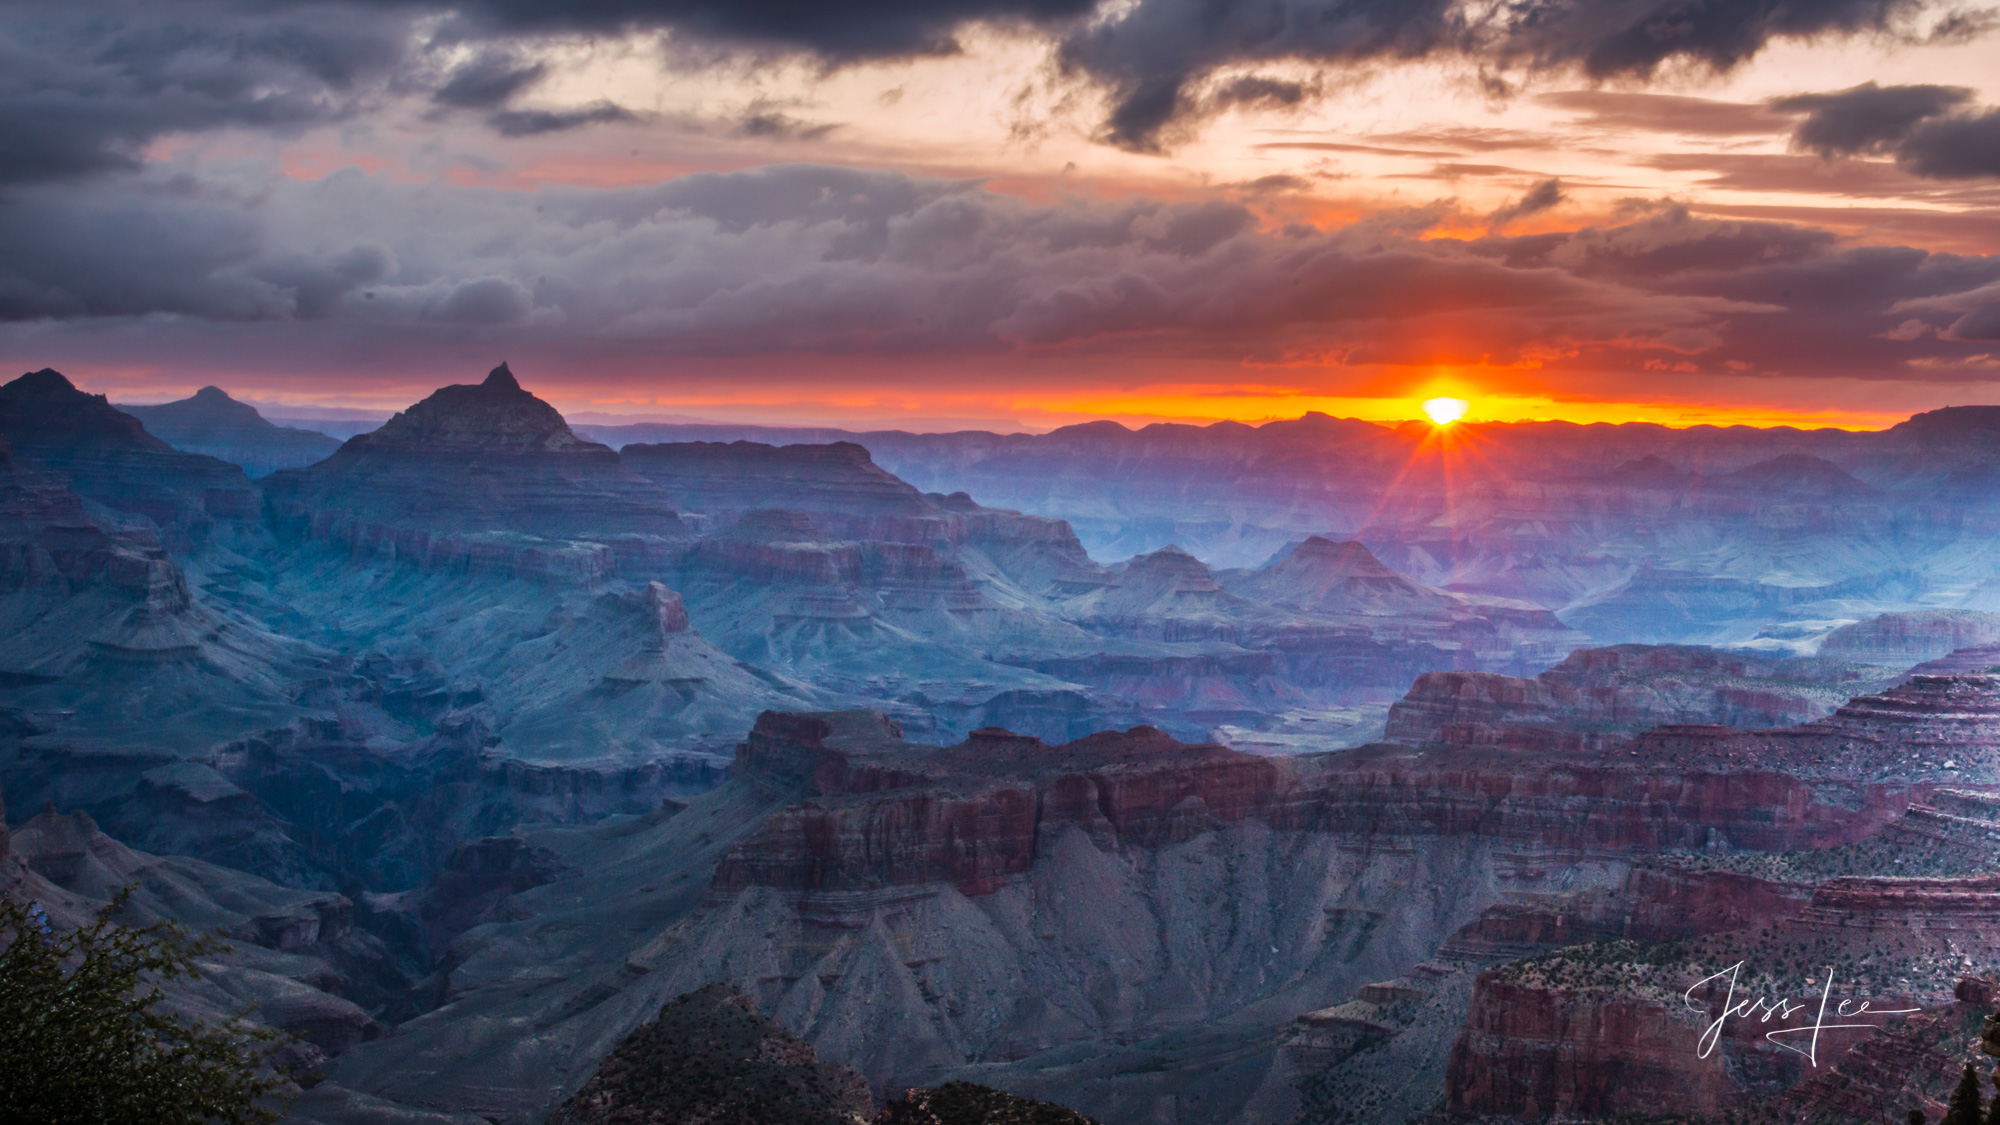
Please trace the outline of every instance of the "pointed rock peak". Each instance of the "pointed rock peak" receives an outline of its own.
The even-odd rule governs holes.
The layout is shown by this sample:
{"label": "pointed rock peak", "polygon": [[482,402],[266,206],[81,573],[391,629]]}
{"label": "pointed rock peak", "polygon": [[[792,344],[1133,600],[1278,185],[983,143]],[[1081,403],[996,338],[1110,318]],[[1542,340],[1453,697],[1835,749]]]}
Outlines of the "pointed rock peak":
{"label": "pointed rock peak", "polygon": [[1274,565],[1309,566],[1318,570],[1330,570],[1343,574],[1359,576],[1390,576],[1395,573],[1381,563],[1364,544],[1356,540],[1336,541],[1314,534],[1298,545],[1287,558]]}
{"label": "pointed rock peak", "polygon": [[1210,572],[1204,563],[1175,544],[1170,544],[1154,552],[1135,556],[1125,565],[1125,574],[1129,577],[1150,576],[1196,576],[1207,578]]}
{"label": "pointed rock peak", "polygon": [[44,368],[33,372],[25,373],[5,388],[21,393],[44,395],[51,393],[76,392],[75,386],[62,374],[51,368]]}
{"label": "pointed rock peak", "polygon": [[0,431],[11,435],[17,448],[45,450],[75,447],[80,444],[164,452],[172,448],[146,432],[138,419],[111,406],[106,396],[82,391],[56,370],[46,368],[24,375],[0,387]]}
{"label": "pointed rock peak", "polygon": [[362,441],[362,447],[417,446],[439,449],[508,451],[604,449],[576,438],[556,409],[520,386],[504,363],[479,384],[456,384],[444,387],[396,416]]}

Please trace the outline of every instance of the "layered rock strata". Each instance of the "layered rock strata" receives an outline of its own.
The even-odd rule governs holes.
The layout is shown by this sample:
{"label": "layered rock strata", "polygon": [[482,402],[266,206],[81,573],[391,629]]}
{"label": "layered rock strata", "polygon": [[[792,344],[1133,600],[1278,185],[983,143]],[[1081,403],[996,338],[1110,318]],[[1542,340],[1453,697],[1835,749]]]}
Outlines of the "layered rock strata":
{"label": "layered rock strata", "polygon": [[1896,677],[1890,668],[1826,659],[1770,659],[1697,647],[1632,645],[1579,650],[1531,679],[1479,672],[1435,672],[1419,676],[1404,697],[1389,709],[1386,738],[1397,743],[1507,746],[1553,753],[1600,751],[1662,724],[1705,724],[1749,728],[1790,726],[1825,717],[1857,693],[1888,687]]}

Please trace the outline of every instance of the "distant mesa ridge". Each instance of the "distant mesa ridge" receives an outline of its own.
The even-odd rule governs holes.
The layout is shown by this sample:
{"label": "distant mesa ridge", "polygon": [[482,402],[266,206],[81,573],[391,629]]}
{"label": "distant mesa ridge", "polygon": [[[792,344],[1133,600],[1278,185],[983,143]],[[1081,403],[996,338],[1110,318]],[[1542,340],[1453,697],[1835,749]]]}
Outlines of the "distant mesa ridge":
{"label": "distant mesa ridge", "polygon": [[283,468],[302,466],[321,460],[339,447],[339,441],[315,431],[276,426],[249,404],[237,401],[217,386],[205,386],[188,399],[152,405],[118,405],[119,410],[141,420],[149,433],[184,451],[203,454],[238,464],[255,477]]}

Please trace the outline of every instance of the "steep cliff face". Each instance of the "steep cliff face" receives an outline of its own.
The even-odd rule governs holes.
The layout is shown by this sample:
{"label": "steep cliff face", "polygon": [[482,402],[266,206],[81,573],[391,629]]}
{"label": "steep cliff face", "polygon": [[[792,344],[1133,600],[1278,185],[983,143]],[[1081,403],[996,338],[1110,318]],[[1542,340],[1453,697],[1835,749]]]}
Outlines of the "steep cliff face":
{"label": "steep cliff face", "polygon": [[[1231,1073],[1246,1084],[1191,1120],[1222,1122],[1268,1081],[1285,1088],[1268,1030],[1409,970],[1493,906],[1622,887],[1634,860],[1661,849],[1814,847],[1849,841],[1898,816],[1910,794],[1765,773],[1707,774],[1665,771],[1627,760],[1547,765],[1509,752],[1422,753],[1393,747],[1270,760],[1139,729],[1054,745],[996,730],[943,749],[909,742],[885,715],[855,712],[760,717],[726,785],[669,814],[621,827],[532,837],[558,857],[563,875],[507,899],[511,920],[470,931],[454,943],[445,1006],[402,1028],[394,1056],[368,1048],[342,1061],[339,1081],[391,1099],[419,1098],[510,1119],[547,1110],[549,1087],[576,1088],[593,1060],[671,996],[719,979],[739,986],[778,1021],[881,1087],[920,1086],[955,1076],[1058,1100],[1094,1114],[1115,1104],[1132,1120],[1203,1088],[1194,1077],[1136,1085],[1070,1063],[1081,1044],[1169,1037],[1133,1056],[1259,1060]],[[1730,891],[1660,891],[1653,915],[1727,912]],[[1241,1043],[1196,1045],[1193,1029],[1218,1020],[1265,1028]],[[521,1084],[494,1087],[492,1061],[505,1055]],[[544,940],[558,915],[567,938]]]}
{"label": "steep cliff face", "polygon": [[260,493],[236,466],[208,457],[181,452],[146,432],[140,421],[112,407],[104,396],[81,392],[59,373],[45,368],[0,386],[0,436],[11,442],[15,456],[33,467],[59,472],[80,495],[120,512],[143,516],[150,520],[170,547],[182,549],[206,540],[218,527],[237,534],[255,535],[262,518]]}
{"label": "steep cliff face", "polygon": [[1630,750],[1640,757],[1681,763],[1692,768],[1735,769],[1754,763],[1817,777],[1846,777],[1869,783],[1925,783],[1960,785],[2000,783],[2000,758],[1992,746],[2000,730],[2000,680],[1986,675],[1917,675],[1880,693],[1856,697],[1824,719],[1787,729],[1749,732],[1710,726],[1665,726],[1635,737]]}
{"label": "steep cliff face", "polygon": [[180,450],[203,455],[236,464],[251,476],[263,476],[277,469],[310,465],[338,450],[340,442],[323,434],[308,430],[275,426],[247,403],[238,402],[217,386],[206,386],[188,399],[152,405],[118,404],[118,409],[141,420],[148,432]]}
{"label": "steep cliff face", "polygon": [[266,484],[273,521],[289,534],[343,543],[360,553],[390,553],[428,568],[491,568],[588,578],[606,575],[616,566],[612,546],[627,539],[626,551],[646,554],[648,540],[681,536],[686,531],[663,491],[625,466],[609,448],[577,438],[554,409],[522,388],[504,364],[479,385],[448,385],[377,429],[351,439],[329,458],[311,467],[274,473]]}
{"label": "steep cliff face", "polygon": [[[1905,1089],[1937,1089],[1945,1076],[1912,1043],[1936,1041],[1933,1024],[1960,1024],[1961,1016],[1936,1010],[1967,998],[1960,974],[2000,963],[2000,877],[1994,849],[2000,810],[1990,795],[1942,790],[1869,838],[1817,852],[1672,858],[1636,867],[1621,886],[1534,904],[1496,907],[1447,943],[1447,952],[1473,958],[1526,957],[1480,976],[1446,1078],[1453,1113],[1536,1119],[1557,1115],[1618,1116],[1670,1103],[1679,1114],[1710,1115],[1743,1108],[1751,1121],[1841,1118],[1888,1121],[1900,1110]],[[1701,1037],[1730,1003],[1783,999],[1790,1005],[1768,1019],[1760,1007],[1725,1018],[1715,1050],[1702,1051]],[[1835,1014],[1817,1043],[1807,1040],[1823,994]],[[1884,1099],[1863,1107],[1854,1098],[1870,1088]],[[1908,1020],[1881,1013],[1932,1008]]]}
{"label": "steep cliff face", "polygon": [[298,711],[283,690],[283,677],[312,661],[312,647],[271,634],[243,616],[195,601],[184,568],[164,551],[152,525],[143,520],[122,521],[113,511],[78,496],[60,475],[34,469],[0,437],[0,630],[9,640],[0,656],[0,705],[41,715],[20,736],[34,737],[63,727],[82,739],[181,746],[218,733],[225,737],[261,722],[286,721]]}
{"label": "steep cliff face", "polygon": [[137,852],[99,831],[89,817],[48,809],[12,830],[11,855],[0,857],[0,892],[38,902],[56,925],[71,926],[87,921],[126,888],[131,892],[117,920],[136,927],[171,918],[201,933],[222,933],[231,947],[203,958],[201,979],[167,982],[168,1003],[177,1010],[211,1020],[247,1011],[253,1021],[298,1036],[303,1042],[287,1051],[290,1064],[312,1071],[346,1049],[382,1037],[384,1030],[363,1008],[407,986],[378,944],[353,927],[354,904],[339,894],[290,889],[249,874],[190,859]]}
{"label": "steep cliff face", "polygon": [[1829,633],[1819,647],[1821,654],[1865,663],[1908,666],[1938,659],[1957,650],[2000,642],[2000,615],[1969,610],[1888,613]]}
{"label": "steep cliff face", "polygon": [[1896,677],[1890,668],[1825,658],[1772,659],[1697,647],[1631,645],[1579,650],[1532,679],[1474,672],[1445,672],[1422,675],[1389,711],[1387,737],[1394,742],[1512,746],[1558,752],[1601,749],[1659,725],[1708,724],[1753,728],[1789,726],[1824,717],[1854,695],[1887,687]]}

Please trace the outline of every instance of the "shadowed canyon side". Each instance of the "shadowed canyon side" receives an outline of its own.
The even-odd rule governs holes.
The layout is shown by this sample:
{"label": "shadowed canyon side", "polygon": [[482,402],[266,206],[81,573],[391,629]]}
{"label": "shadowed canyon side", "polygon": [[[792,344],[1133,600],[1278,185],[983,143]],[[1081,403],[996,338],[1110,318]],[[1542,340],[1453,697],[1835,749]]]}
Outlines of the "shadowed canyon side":
{"label": "shadowed canyon side", "polygon": [[[855,1064],[879,1089],[959,1077],[1055,1100],[1108,1120],[1143,1119],[1145,1105],[1205,1092],[1204,1122],[1286,1102],[1295,1063],[1278,1061],[1274,1036],[1291,1020],[1422,962],[1488,906],[1589,887],[1616,887],[1642,855],[1715,845],[1768,852],[1846,844],[1899,817],[1918,786],[1863,786],[1774,772],[1685,773],[1610,759],[1546,770],[1509,753],[1426,754],[1389,747],[1276,760],[1176,741],[1144,727],[1053,746],[1003,731],[983,731],[953,748],[913,745],[879,712],[762,716],[725,787],[642,823],[531,837],[560,856],[571,873],[511,899],[518,921],[469,933],[454,946],[445,1006],[402,1026],[393,1051],[362,1047],[340,1059],[337,1080],[382,1098],[465,1107],[511,1120],[547,1110],[544,1080],[573,1089],[581,1066],[670,997],[718,978],[738,985],[825,1056]],[[1075,1046],[1179,1036],[1212,1022],[1265,1030],[1254,1075],[1221,1088],[1046,1080],[1047,1066]],[[518,1087],[493,1087],[494,1061],[527,1068]]]}

